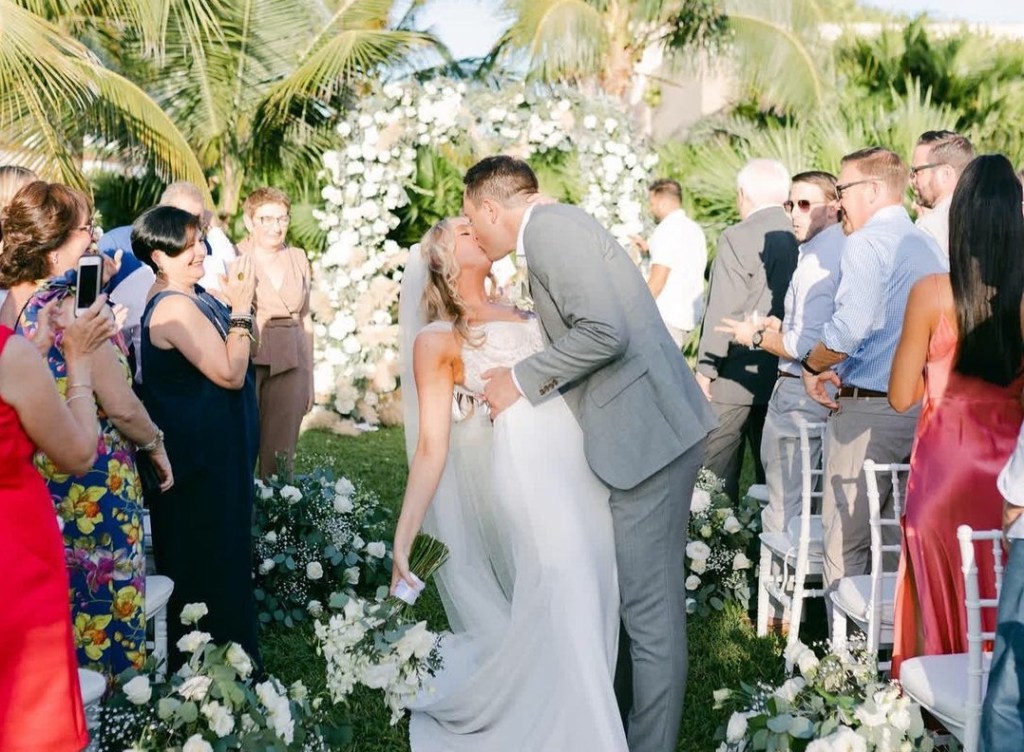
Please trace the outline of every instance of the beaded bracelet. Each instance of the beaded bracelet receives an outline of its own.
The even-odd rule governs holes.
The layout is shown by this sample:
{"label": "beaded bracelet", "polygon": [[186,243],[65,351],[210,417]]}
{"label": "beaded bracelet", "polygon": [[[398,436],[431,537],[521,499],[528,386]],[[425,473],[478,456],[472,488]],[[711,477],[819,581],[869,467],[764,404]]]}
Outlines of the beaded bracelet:
{"label": "beaded bracelet", "polygon": [[148,443],[144,445],[138,445],[137,448],[139,451],[148,452],[152,451],[162,444],[164,439],[164,433],[160,428],[156,428],[156,436]]}

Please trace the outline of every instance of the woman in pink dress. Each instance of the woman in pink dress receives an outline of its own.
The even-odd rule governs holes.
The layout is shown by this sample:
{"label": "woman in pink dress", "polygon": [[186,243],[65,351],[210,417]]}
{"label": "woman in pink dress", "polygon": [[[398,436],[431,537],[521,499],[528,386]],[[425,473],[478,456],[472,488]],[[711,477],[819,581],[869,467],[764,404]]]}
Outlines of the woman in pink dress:
{"label": "woman in pink dress", "polygon": [[[4,604],[0,616],[0,748],[6,752],[62,752],[82,749],[88,742],[78,676],[68,597],[69,583],[60,528],[47,487],[31,460],[37,447],[46,453],[63,472],[80,473],[90,469],[96,454],[99,433],[96,404],[90,378],[92,352],[115,333],[114,320],[102,295],[95,305],[59,334],[67,358],[68,400],[61,399],[47,365],[31,343],[0,325],[0,509],[6,524],[0,525],[0,568],[5,574]],[[36,336],[41,347],[48,351],[51,342],[42,324]],[[61,315],[50,306],[44,319]]]}
{"label": "woman in pink dress", "polygon": [[[922,278],[912,289],[889,383],[889,400],[895,410],[906,410],[924,396],[912,454],[903,525],[903,547],[896,593],[894,624],[893,677],[898,675],[900,662],[914,656],[967,652],[964,592],[956,530],[963,523],[982,530],[1001,527],[1003,499],[995,480],[1014,448],[1024,415],[1021,400],[1024,377],[1022,373],[1021,301],[1024,290],[1024,217],[1022,213],[1022,188],[1009,161],[999,154],[977,157],[964,170],[953,196],[950,212],[950,273]],[[982,598],[995,597],[991,547],[978,546],[977,555]]]}

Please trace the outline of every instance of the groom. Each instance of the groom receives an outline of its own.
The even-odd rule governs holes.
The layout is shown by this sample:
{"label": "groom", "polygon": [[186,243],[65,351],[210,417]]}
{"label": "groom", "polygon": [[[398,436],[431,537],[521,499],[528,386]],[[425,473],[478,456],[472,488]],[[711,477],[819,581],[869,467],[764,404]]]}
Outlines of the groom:
{"label": "groom", "polygon": [[684,570],[689,505],[696,476],[704,457],[704,439],[716,421],[692,374],[666,328],[639,271],[615,239],[587,213],[573,206],[537,203],[538,181],[526,162],[505,155],[484,158],[466,173],[463,208],[485,253],[494,261],[514,250],[526,259],[534,307],[549,346],[513,367],[490,370],[485,395],[494,416],[523,396],[534,404],[560,391],[583,428],[586,457],[593,471],[610,488],[623,621],[632,659],[633,695],[626,725],[631,752],[670,752],[676,748],[687,676]]}

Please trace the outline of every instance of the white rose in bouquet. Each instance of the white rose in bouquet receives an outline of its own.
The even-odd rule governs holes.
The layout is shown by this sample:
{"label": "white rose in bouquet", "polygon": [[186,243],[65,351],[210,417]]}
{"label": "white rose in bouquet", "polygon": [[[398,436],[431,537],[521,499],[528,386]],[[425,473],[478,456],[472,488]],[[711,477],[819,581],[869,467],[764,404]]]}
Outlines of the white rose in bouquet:
{"label": "white rose in bouquet", "polygon": [[371,556],[377,558],[383,558],[386,554],[386,545],[382,542],[378,541],[370,543],[366,547],[366,552]]}
{"label": "white rose in bouquet", "polygon": [[190,677],[177,688],[177,692],[187,700],[202,701],[206,696],[213,680],[209,677],[200,675]]}
{"label": "white rose in bouquet", "polygon": [[199,619],[208,614],[208,608],[205,603],[201,602],[187,604],[183,607],[180,617],[182,625],[191,625],[196,623]]}
{"label": "white rose in bouquet", "polygon": [[339,495],[334,498],[333,507],[336,512],[340,514],[347,514],[352,512],[354,507],[353,503],[350,497],[346,495]]}
{"label": "white rose in bouquet", "polygon": [[335,484],[335,491],[337,495],[349,497],[355,492],[355,487],[348,479],[343,477],[337,480]]}
{"label": "white rose in bouquet", "polygon": [[688,590],[696,590],[701,586],[701,581],[699,577],[693,574],[689,575],[685,582],[685,588]]}
{"label": "white rose in bouquet", "polygon": [[733,534],[739,532],[743,527],[735,516],[730,515],[723,521],[723,528],[726,533]]}
{"label": "white rose in bouquet", "polygon": [[271,571],[275,567],[275,563],[272,559],[268,558],[262,561],[259,566],[258,570],[261,575],[265,575]]}
{"label": "white rose in bouquet", "polygon": [[281,497],[290,503],[296,503],[302,499],[302,493],[297,487],[290,485],[285,485],[280,492]]}
{"label": "white rose in bouquet", "polygon": [[312,561],[307,564],[306,569],[306,574],[307,578],[313,581],[320,580],[324,574],[323,565],[318,561]]}
{"label": "white rose in bouquet", "polygon": [[210,730],[214,732],[218,738],[223,738],[232,732],[235,722],[232,713],[224,706],[220,702],[214,701],[204,704],[201,708],[202,714],[207,718]]}
{"label": "white rose in bouquet", "polygon": [[360,570],[356,565],[345,569],[343,574],[345,584],[355,585],[359,583],[360,577]]}
{"label": "white rose in bouquet", "polygon": [[182,752],[213,752],[213,747],[198,734],[194,734],[185,742],[182,748]]}
{"label": "white rose in bouquet", "polygon": [[406,631],[393,648],[398,654],[402,661],[406,661],[411,657],[422,659],[429,655],[434,648],[435,636],[427,629],[426,621],[420,621]]}
{"label": "white rose in bouquet", "polygon": [[360,678],[362,683],[368,687],[374,689],[385,689],[397,680],[399,673],[399,668],[397,664],[392,661],[385,661],[378,664],[371,664],[365,667]]}
{"label": "white rose in bouquet", "polygon": [[692,560],[688,569],[694,574],[700,575],[706,573],[707,562],[703,559],[698,560]]}
{"label": "white rose in bouquet", "polygon": [[352,539],[351,544],[352,548],[357,551],[362,550],[365,545],[365,541],[357,534],[355,534]]}
{"label": "white rose in bouquet", "polygon": [[322,603],[318,600],[311,600],[307,606],[307,610],[309,614],[315,618],[320,617],[323,613],[323,608]]}
{"label": "white rose in bouquet", "polygon": [[232,642],[229,647],[226,653],[226,660],[238,673],[242,679],[246,679],[251,673],[253,669],[253,665],[250,657],[244,649],[239,644]]}
{"label": "white rose in bouquet", "polygon": [[711,497],[708,491],[700,488],[695,488],[692,494],[690,510],[692,514],[699,514],[709,508],[711,504]]}
{"label": "white rose in bouquet", "polygon": [[130,702],[136,705],[143,705],[149,702],[152,696],[152,689],[148,675],[138,675],[132,679],[123,686],[124,693]]}
{"label": "white rose in bouquet", "polygon": [[685,550],[687,557],[694,561],[706,561],[711,554],[711,550],[709,546],[701,541],[690,541],[687,545]]}
{"label": "white rose in bouquet", "polygon": [[178,640],[177,645],[178,649],[186,653],[194,653],[211,641],[212,637],[209,633],[202,632],[195,630],[183,636]]}
{"label": "white rose in bouquet", "polygon": [[276,543],[278,537],[276,531],[268,531],[264,536],[264,540],[271,544]]}
{"label": "white rose in bouquet", "polygon": [[740,552],[735,555],[732,566],[733,570],[742,570],[751,567],[752,563],[744,553]]}
{"label": "white rose in bouquet", "polygon": [[730,743],[734,744],[743,740],[746,734],[748,725],[747,714],[739,712],[734,712],[730,718],[727,726],[726,735],[726,740]]}

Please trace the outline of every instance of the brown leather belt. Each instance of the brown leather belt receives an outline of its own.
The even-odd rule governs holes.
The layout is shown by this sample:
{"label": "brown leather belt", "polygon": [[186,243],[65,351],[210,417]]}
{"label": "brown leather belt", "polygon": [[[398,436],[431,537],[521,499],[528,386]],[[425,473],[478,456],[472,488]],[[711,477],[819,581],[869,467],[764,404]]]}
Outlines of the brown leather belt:
{"label": "brown leather belt", "polygon": [[838,397],[867,398],[882,398],[887,397],[887,393],[879,391],[860,388],[856,387],[845,386],[840,388],[837,394]]}
{"label": "brown leather belt", "polygon": [[790,378],[799,379],[801,376],[787,372],[780,370],[776,373],[779,378]]}

